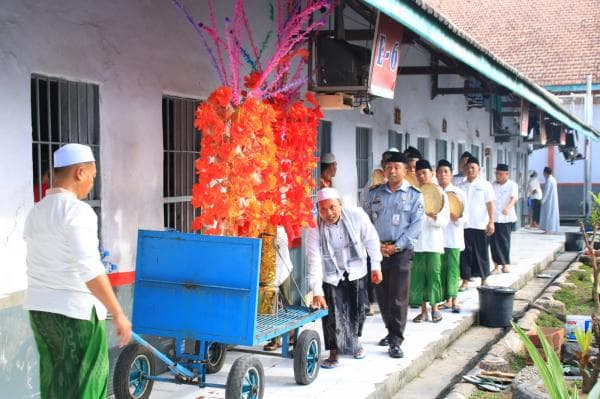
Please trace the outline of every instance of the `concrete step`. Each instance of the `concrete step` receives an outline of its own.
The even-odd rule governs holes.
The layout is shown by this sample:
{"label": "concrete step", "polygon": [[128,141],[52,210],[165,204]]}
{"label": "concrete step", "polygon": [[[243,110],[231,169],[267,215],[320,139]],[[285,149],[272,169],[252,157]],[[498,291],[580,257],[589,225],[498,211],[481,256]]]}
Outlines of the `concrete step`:
{"label": "concrete step", "polygon": [[[475,325],[453,342],[423,371],[394,395],[392,399],[421,398],[441,398],[460,381],[462,376],[475,367],[492,346],[502,338],[508,330],[501,328],[488,328]],[[513,309],[513,318],[520,318],[528,308],[529,303],[538,298],[555,279],[568,268],[572,261],[576,260],[578,254],[570,252],[562,254],[540,274],[532,279],[516,293]]]}

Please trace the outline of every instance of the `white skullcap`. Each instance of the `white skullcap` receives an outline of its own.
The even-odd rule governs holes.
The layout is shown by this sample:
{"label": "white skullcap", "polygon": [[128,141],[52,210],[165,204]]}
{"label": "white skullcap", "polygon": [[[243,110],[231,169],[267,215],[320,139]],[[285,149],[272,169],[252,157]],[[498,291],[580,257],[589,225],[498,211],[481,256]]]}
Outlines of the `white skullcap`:
{"label": "white skullcap", "polygon": [[400,150],[399,149],[395,147],[392,147],[388,149],[387,152],[400,152]]}
{"label": "white skullcap", "polygon": [[321,163],[329,164],[337,162],[335,157],[334,154],[330,153],[325,153],[321,158]]}
{"label": "white skullcap", "polygon": [[317,192],[317,202],[319,202],[330,199],[340,199],[340,196],[336,189],[332,188],[323,188]]}
{"label": "white skullcap", "polygon": [[80,144],[66,144],[55,151],[53,155],[53,164],[55,168],[70,166],[71,165],[89,162],[95,162],[95,159],[92,150],[89,146]]}

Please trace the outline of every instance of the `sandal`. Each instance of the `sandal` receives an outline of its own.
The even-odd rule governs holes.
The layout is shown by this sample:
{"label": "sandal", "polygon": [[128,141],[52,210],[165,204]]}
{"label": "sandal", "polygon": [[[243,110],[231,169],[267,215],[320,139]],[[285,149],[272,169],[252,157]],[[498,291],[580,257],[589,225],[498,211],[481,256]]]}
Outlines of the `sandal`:
{"label": "sandal", "polygon": [[452,306],[445,303],[445,302],[443,303],[442,303],[438,305],[438,309],[441,310],[451,309],[452,307]]}
{"label": "sandal", "polygon": [[339,364],[337,359],[332,359],[326,358],[321,365],[321,367],[327,369],[331,369],[337,367]]}
{"label": "sandal", "polygon": [[361,359],[365,358],[366,354],[366,351],[363,346],[360,346],[358,350],[354,353],[353,357],[356,359]]}
{"label": "sandal", "polygon": [[452,313],[456,313],[456,314],[460,313],[461,309],[460,306],[455,304],[455,305],[452,306]]}
{"label": "sandal", "polygon": [[280,342],[277,342],[277,340],[272,340],[263,346],[263,350],[268,351],[274,351],[282,346]]}
{"label": "sandal", "polygon": [[421,313],[411,320],[415,323],[420,323],[424,321],[428,321],[428,316],[426,314],[424,315]]}
{"label": "sandal", "polygon": [[441,321],[442,319],[441,313],[438,311],[432,311],[431,313],[432,321],[433,323],[437,323]]}

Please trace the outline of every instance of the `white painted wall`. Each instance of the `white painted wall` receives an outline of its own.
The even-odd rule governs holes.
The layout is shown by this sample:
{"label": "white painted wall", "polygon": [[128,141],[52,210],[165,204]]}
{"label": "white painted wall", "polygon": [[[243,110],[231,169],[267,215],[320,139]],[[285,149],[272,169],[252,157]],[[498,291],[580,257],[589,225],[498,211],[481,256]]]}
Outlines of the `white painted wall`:
{"label": "white painted wall", "polygon": [[[159,229],[163,225],[162,190],[162,117],[161,100],[163,94],[177,94],[200,99],[217,87],[218,81],[206,53],[193,29],[168,0],[122,0],[109,3],[86,0],[37,1],[33,0],[3,0],[0,6],[0,158],[3,173],[0,178],[0,191],[4,194],[0,206],[0,295],[25,289],[25,249],[21,236],[26,215],[33,205],[32,191],[30,78],[32,73],[96,83],[100,86],[100,110],[102,185],[102,239],[113,260],[123,272],[134,267],[137,228]],[[395,100],[374,100],[375,116],[366,116],[357,111],[325,112],[325,119],[333,121],[332,148],[340,162],[336,184],[347,203],[357,203],[357,178],[355,160],[355,127],[362,126],[373,128],[373,159],[376,164],[387,147],[387,130],[392,129],[411,134],[411,145],[416,146],[418,136],[430,137],[430,160],[435,153],[434,138],[444,138],[449,142],[463,141],[469,150],[472,143],[491,147],[494,166],[497,146],[489,134],[489,115],[483,110],[467,110],[464,95],[439,96],[432,101],[429,97],[429,77],[399,76]],[[256,40],[262,38],[269,27],[267,3],[261,0],[251,0],[247,5]],[[429,65],[427,50],[405,46],[402,51],[402,65]],[[199,19],[207,20],[206,2],[185,1]],[[219,22],[230,11],[232,2],[217,1]],[[440,86],[463,86],[462,78],[442,77]],[[393,125],[393,106],[402,109],[402,125]],[[442,118],[448,121],[448,133],[441,133]],[[475,137],[475,130],[479,130],[480,137]]]}
{"label": "white painted wall", "polygon": [[[0,295],[25,289],[25,248],[21,236],[26,215],[33,205],[32,188],[30,80],[32,73],[96,83],[100,85],[100,124],[101,136],[103,241],[113,260],[124,271],[134,268],[137,228],[160,229],[163,224],[162,191],[162,94],[176,93],[195,98],[205,97],[219,84],[205,51],[191,26],[168,0],[123,0],[106,3],[86,0],[35,1],[3,0],[0,6],[0,161],[1,165],[0,190],[3,197],[0,203]],[[248,1],[255,37],[261,40],[269,26],[267,5],[263,0]],[[207,21],[206,2],[184,1],[198,19]],[[215,1],[216,6],[230,11],[230,2]],[[218,10],[217,19],[222,22],[225,13]]]}

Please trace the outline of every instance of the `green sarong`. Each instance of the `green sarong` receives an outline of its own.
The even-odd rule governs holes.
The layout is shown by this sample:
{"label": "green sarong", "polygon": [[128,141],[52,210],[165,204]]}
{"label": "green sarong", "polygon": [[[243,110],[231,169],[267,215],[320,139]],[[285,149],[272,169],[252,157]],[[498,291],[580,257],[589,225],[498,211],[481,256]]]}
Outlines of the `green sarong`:
{"label": "green sarong", "polygon": [[455,298],[457,297],[460,280],[460,249],[456,248],[445,248],[445,252],[441,257],[441,279],[444,299]]}
{"label": "green sarong", "polygon": [[424,302],[428,302],[432,305],[436,305],[443,300],[442,295],[441,277],[440,273],[441,269],[441,254],[430,252],[419,252],[414,254],[413,263],[411,274],[411,282],[409,298],[410,305],[419,306]]}
{"label": "green sarong", "polygon": [[63,315],[47,312],[29,311],[30,321],[40,358],[40,390],[42,399],[105,399],[107,394],[109,364],[108,359],[108,345],[106,331],[106,321],[99,321],[93,308],[91,321],[70,318]]}

